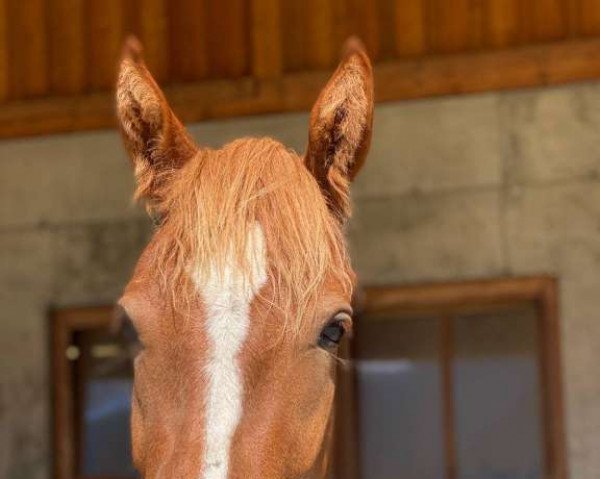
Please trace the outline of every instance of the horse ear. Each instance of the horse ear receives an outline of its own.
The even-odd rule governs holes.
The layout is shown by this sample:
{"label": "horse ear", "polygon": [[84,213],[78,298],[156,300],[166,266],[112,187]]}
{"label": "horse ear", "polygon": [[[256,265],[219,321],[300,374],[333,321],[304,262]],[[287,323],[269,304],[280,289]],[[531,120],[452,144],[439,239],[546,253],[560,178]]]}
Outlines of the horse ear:
{"label": "horse ear", "polygon": [[320,94],[311,112],[308,149],[306,155],[306,165],[315,177],[333,213],[344,224],[350,215],[349,185],[364,163],[370,143],[372,127],[373,109],[373,79],[371,63],[361,42],[355,38],[350,38],[346,43],[342,60],[326,86]]}
{"label": "horse ear", "polygon": [[196,154],[198,149],[179,120],[175,116],[157,84],[144,64],[141,45],[133,36],[126,40],[120,65],[116,93],[117,114],[125,145],[132,161],[137,182],[135,197],[145,199],[151,209],[160,210],[160,204],[164,197],[164,188],[170,175]]}

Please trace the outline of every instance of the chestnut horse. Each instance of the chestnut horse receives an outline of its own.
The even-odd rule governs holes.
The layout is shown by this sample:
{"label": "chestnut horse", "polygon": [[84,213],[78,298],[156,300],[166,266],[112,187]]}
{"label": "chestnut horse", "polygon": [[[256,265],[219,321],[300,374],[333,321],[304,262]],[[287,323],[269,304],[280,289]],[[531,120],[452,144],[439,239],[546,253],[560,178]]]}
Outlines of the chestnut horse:
{"label": "chestnut horse", "polygon": [[119,72],[116,99],[118,120],[137,180],[136,195],[160,221],[119,302],[125,317],[139,335],[140,351],[136,358],[131,420],[134,464],[145,478],[210,479],[242,478],[247,479],[316,478],[325,476],[334,392],[336,349],[343,335],[351,330],[351,296],[354,279],[342,230],[350,215],[349,184],[363,164],[370,143],[373,107],[372,67],[360,41],[348,40],[341,63],[311,109],[307,152],[301,156],[270,138],[242,138],[216,150],[196,145],[171,109],[143,62],[141,48],[134,39],[126,42]]}

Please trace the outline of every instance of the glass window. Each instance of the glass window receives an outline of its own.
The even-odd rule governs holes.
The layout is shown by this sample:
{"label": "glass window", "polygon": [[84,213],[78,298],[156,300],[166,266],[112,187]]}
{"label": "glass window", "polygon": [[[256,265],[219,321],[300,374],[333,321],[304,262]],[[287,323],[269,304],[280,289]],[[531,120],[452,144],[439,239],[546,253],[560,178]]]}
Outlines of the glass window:
{"label": "glass window", "polygon": [[543,440],[541,411],[539,357],[536,312],[531,307],[499,314],[473,315],[455,318],[454,325],[453,382],[458,479],[495,479],[501,477],[516,479],[537,479],[543,477]]}
{"label": "glass window", "polygon": [[399,319],[391,317],[371,317],[363,319],[369,322],[358,329],[356,359],[360,433],[359,438],[361,477],[383,479],[439,479],[444,470],[441,411],[440,372],[438,356],[439,344],[439,330],[437,321],[429,319]]}

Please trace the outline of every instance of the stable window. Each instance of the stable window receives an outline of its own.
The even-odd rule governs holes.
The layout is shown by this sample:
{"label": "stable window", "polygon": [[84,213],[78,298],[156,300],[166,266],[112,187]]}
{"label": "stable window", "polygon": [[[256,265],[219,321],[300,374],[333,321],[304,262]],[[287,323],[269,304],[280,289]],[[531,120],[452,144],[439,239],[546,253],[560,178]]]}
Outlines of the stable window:
{"label": "stable window", "polygon": [[112,333],[113,307],[69,308],[52,314],[54,420],[54,478],[59,479],[125,479],[138,477],[131,460],[129,421],[133,374],[130,348],[121,337]]}
{"label": "stable window", "polygon": [[493,479],[507,477],[514,479],[565,479],[566,470],[564,453],[557,311],[557,290],[555,281],[547,277],[407,287],[366,288],[363,305],[356,319],[355,336],[350,352],[353,366],[340,374],[337,417],[336,477],[370,479]]}

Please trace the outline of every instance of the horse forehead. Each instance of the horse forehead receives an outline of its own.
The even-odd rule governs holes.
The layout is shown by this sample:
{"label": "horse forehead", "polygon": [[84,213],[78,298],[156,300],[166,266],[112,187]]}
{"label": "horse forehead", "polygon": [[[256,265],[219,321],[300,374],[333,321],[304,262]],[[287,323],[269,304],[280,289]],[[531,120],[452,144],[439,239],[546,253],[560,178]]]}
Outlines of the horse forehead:
{"label": "horse forehead", "polygon": [[249,267],[248,271],[242,271],[232,249],[230,258],[224,258],[220,265],[212,264],[208,273],[198,272],[192,273],[192,278],[205,305],[205,327],[207,334],[207,355],[204,369],[208,380],[205,405],[206,424],[204,433],[205,445],[202,462],[201,479],[226,479],[229,467],[232,438],[242,416],[243,382],[239,354],[247,338],[250,322],[250,305],[258,291],[267,280],[266,256],[264,236],[261,226],[256,223],[249,232],[245,247],[246,263]]}
{"label": "horse forehead", "polygon": [[[225,307],[231,302],[236,303],[248,303],[265,283],[267,278],[267,255],[265,239],[263,229],[259,223],[255,223],[248,231],[244,247],[244,253],[243,264],[248,267],[244,270],[236,257],[233,245],[229,249],[226,257],[221,260],[211,262],[206,273],[197,269],[198,265],[192,265],[192,279],[204,301],[208,306]],[[223,242],[228,240],[224,237]]]}

